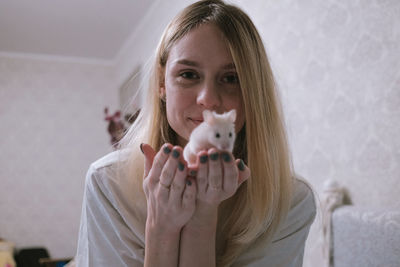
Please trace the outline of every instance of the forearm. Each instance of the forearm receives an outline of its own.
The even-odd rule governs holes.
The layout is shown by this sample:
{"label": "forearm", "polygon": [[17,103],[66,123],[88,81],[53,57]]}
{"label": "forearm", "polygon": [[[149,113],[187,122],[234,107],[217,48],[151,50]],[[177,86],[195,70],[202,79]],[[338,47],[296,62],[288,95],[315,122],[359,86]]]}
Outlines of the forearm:
{"label": "forearm", "polygon": [[144,267],[156,267],[160,266],[171,267],[177,267],[179,258],[179,250],[180,230],[170,232],[172,231],[165,232],[161,231],[155,227],[150,227],[146,226],[146,235],[145,254]]}
{"label": "forearm", "polygon": [[215,244],[216,238],[216,232],[218,211],[218,207],[197,207],[195,214],[190,221],[186,224],[181,233],[179,264],[181,266],[194,266],[192,267],[201,266],[201,267],[208,266],[216,266]]}

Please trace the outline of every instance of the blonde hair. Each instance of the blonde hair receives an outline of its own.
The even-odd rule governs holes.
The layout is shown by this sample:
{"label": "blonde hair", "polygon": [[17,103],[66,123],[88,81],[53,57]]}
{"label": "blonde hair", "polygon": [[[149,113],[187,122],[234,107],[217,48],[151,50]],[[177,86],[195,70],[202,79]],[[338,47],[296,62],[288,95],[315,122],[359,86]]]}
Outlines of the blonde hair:
{"label": "blonde hair", "polygon": [[[250,243],[263,234],[271,241],[273,235],[277,230],[279,224],[285,217],[289,209],[291,197],[293,175],[281,109],[273,76],[262,40],[251,20],[241,9],[218,0],[204,0],[192,4],[179,13],[165,30],[157,49],[148,87],[146,102],[139,116],[122,141],[123,146],[137,148],[141,142],[147,142],[158,151],[162,144],[167,142],[176,144],[176,135],[167,122],[165,103],[160,97],[159,88],[162,81],[163,68],[166,64],[171,47],[179,40],[193,29],[203,24],[210,23],[218,27],[225,37],[227,41],[238,75],[243,98],[246,122],[243,128],[239,132],[235,145],[234,154],[236,158],[242,158],[251,170],[251,178],[241,186],[233,197],[221,203],[218,222],[217,241],[217,266],[229,266],[247,248]],[[136,170],[141,167],[142,162],[132,162]],[[137,173],[136,179],[142,179],[142,173]],[[134,154],[138,153],[138,149],[134,149]]]}

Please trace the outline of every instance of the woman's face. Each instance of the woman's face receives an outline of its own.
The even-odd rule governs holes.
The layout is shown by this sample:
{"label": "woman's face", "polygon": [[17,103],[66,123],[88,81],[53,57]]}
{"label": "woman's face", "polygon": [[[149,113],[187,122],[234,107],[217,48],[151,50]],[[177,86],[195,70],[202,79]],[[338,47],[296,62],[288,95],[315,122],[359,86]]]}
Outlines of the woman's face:
{"label": "woman's face", "polygon": [[165,79],[161,91],[166,97],[167,120],[172,128],[178,135],[179,145],[184,146],[189,138],[190,134],[195,127],[203,121],[202,112],[206,109],[222,113],[236,108],[237,116],[235,124],[237,133],[243,126],[245,119],[242,95],[236,70],[227,44],[222,34],[217,27],[211,24],[205,24],[192,30],[181,39],[171,48],[165,69]]}

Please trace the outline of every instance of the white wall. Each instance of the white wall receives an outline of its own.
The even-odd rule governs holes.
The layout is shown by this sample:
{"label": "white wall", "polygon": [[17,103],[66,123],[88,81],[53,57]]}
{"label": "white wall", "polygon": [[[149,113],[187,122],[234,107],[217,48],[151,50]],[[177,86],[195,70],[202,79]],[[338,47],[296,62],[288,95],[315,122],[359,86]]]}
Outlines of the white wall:
{"label": "white wall", "polygon": [[90,163],[111,150],[103,110],[106,105],[113,109],[119,107],[112,67],[103,65],[37,59],[0,57],[0,120],[1,124],[0,155],[0,237],[15,242],[18,248],[33,246],[45,246],[53,257],[70,257],[75,254],[85,175]]}

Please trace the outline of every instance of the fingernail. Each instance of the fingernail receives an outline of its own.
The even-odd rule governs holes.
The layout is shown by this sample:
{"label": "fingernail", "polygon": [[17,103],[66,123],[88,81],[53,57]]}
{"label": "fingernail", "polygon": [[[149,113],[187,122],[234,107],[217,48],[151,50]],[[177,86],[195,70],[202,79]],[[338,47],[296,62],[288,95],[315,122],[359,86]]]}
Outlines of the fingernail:
{"label": "fingernail", "polygon": [[225,152],[221,154],[222,159],[226,162],[230,162],[231,158],[229,154]]}
{"label": "fingernail", "polygon": [[208,156],[206,155],[204,155],[200,157],[200,163],[206,163],[208,158]]}
{"label": "fingernail", "polygon": [[178,151],[174,149],[172,152],[172,156],[175,158],[179,158],[180,154],[179,151]]}
{"label": "fingernail", "polygon": [[178,168],[181,172],[182,171],[184,170],[185,166],[183,163],[179,162],[178,163]]}
{"label": "fingernail", "polygon": [[217,160],[219,156],[218,152],[211,154],[210,157],[211,160],[216,161]]}
{"label": "fingernail", "polygon": [[169,154],[171,151],[171,149],[167,146],[165,146],[163,150],[165,154]]}
{"label": "fingernail", "polygon": [[239,162],[237,165],[240,171],[244,171],[245,170],[245,166],[243,161],[241,158]]}
{"label": "fingernail", "polygon": [[190,176],[196,176],[197,173],[196,170],[191,170],[190,172]]}
{"label": "fingernail", "polygon": [[186,180],[186,184],[189,186],[193,185],[192,184],[191,180]]}
{"label": "fingernail", "polygon": [[144,154],[142,146],[143,146],[143,143],[140,144],[140,149],[143,154]]}

